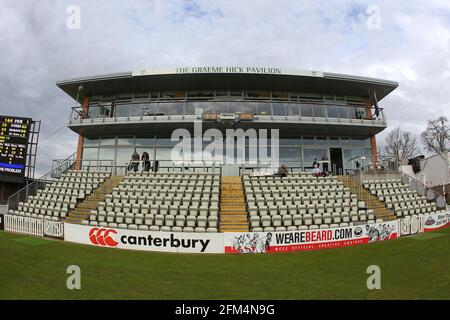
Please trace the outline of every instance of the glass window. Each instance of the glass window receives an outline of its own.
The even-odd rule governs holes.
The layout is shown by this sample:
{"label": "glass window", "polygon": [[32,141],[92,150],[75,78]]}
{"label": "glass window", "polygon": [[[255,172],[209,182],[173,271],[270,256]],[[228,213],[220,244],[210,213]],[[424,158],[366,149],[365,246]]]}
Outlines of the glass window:
{"label": "glass window", "polygon": [[314,145],[315,143],[314,137],[310,136],[304,136],[303,139],[303,145]]}
{"label": "glass window", "polygon": [[289,116],[296,116],[300,115],[299,106],[297,103],[290,103],[286,104],[286,115]]}
{"label": "glass window", "polygon": [[215,102],[214,104],[214,108],[215,112],[219,114],[226,113],[228,112],[228,102]]}
{"label": "glass window", "polygon": [[338,107],[336,106],[328,105],[327,108],[327,117],[330,118],[338,118],[339,116],[338,111]]}
{"label": "glass window", "polygon": [[132,146],[134,146],[134,137],[119,137],[118,140],[117,145]]}
{"label": "glass window", "polygon": [[258,163],[258,150],[259,149],[246,146],[245,151],[245,164],[248,165],[257,165]]}
{"label": "glass window", "polygon": [[279,102],[274,102],[272,103],[273,115],[281,116],[285,116],[286,114],[286,108],[285,103]]}
{"label": "glass window", "polygon": [[209,102],[201,102],[198,101],[194,102],[189,102],[185,105],[187,109],[186,114],[191,115],[200,115],[205,112],[214,112],[213,109],[213,104]]}
{"label": "glass window", "polygon": [[314,118],[315,117],[325,117],[325,107],[323,105],[315,104],[317,105],[313,105]]}
{"label": "glass window", "polygon": [[279,150],[279,162],[281,166],[283,164],[289,167],[301,167],[301,148],[297,147],[280,147]]}
{"label": "glass window", "polygon": [[323,158],[328,156],[328,149],[322,148],[324,149],[311,149],[305,148],[303,149],[304,165],[305,169],[312,169],[314,161],[319,161]]}
{"label": "glass window", "polygon": [[329,143],[326,137],[316,137],[316,145],[328,145]]}
{"label": "glass window", "polygon": [[83,160],[97,160],[98,152],[98,148],[84,148],[83,151]]}
{"label": "glass window", "polygon": [[165,148],[159,147],[157,148],[156,149],[156,160],[165,161],[170,161],[171,159],[171,154],[172,148]]}
{"label": "glass window", "polygon": [[349,116],[347,110],[348,108],[345,106],[340,106],[338,107],[339,117],[342,118],[349,118]]}
{"label": "glass window", "polygon": [[180,142],[181,140],[182,139],[175,141],[170,140],[172,139],[165,139],[159,138],[161,139],[156,139],[156,144],[159,146],[174,146]]}
{"label": "glass window", "polygon": [[88,114],[88,118],[99,118],[99,107],[97,106],[90,106],[89,109]]}
{"label": "glass window", "polygon": [[364,164],[366,165],[370,165],[374,163],[376,159],[373,159],[372,150],[369,148],[365,148],[363,149],[364,153],[364,157],[367,158],[364,160]]}
{"label": "glass window", "polygon": [[85,147],[94,146],[98,146],[99,144],[99,139],[89,139],[85,137],[84,140],[83,144]]}
{"label": "glass window", "polygon": [[[134,152],[134,148],[117,148],[116,163],[116,165],[121,166],[123,166],[127,164],[130,160]],[[141,154],[138,155],[141,156]]]}
{"label": "glass window", "polygon": [[115,148],[100,148],[99,151],[99,160],[115,160]]}
{"label": "glass window", "polygon": [[349,106],[347,109],[349,118],[351,119],[355,119],[357,118],[356,115],[356,107],[354,106]]}
{"label": "glass window", "polygon": [[312,105],[310,104],[306,104],[302,103],[301,105],[300,103],[301,116],[304,117],[313,117],[313,112]]}
{"label": "glass window", "polygon": [[126,117],[130,116],[130,114],[131,110],[130,105],[116,105],[115,110],[116,108],[116,117]]}
{"label": "glass window", "polygon": [[353,137],[351,141],[351,145],[353,146],[364,147],[370,147],[370,139],[363,137]]}
{"label": "glass window", "polygon": [[157,109],[158,103],[151,103],[143,105],[142,110],[142,115],[145,116],[153,116],[157,114]]}
{"label": "glass window", "polygon": [[239,103],[241,102],[235,102],[241,104],[242,112],[244,113],[255,114],[253,115],[257,114],[258,104],[259,103],[253,102],[245,102]]}
{"label": "glass window", "polygon": [[158,112],[165,115],[183,115],[184,113],[184,103],[182,102],[175,102],[169,103],[171,102],[167,103],[160,103],[158,107]]}
{"label": "glass window", "polygon": [[341,142],[339,138],[340,137],[329,137],[329,139],[328,144],[332,147],[339,147],[341,146]]}
{"label": "glass window", "polygon": [[130,107],[131,110],[130,113],[131,116],[142,116],[144,112],[144,108],[147,106],[144,104],[132,104]]}
{"label": "glass window", "polygon": [[349,137],[341,137],[340,139],[341,143],[343,146],[347,146],[350,145],[351,141]]}
{"label": "glass window", "polygon": [[347,169],[354,170],[360,168],[363,160],[361,159],[362,153],[362,149],[345,149],[343,150],[344,160],[344,168]]}
{"label": "glass window", "polygon": [[104,146],[105,145],[115,145],[116,141],[116,138],[114,137],[101,137],[101,139],[100,144]]}
{"label": "glass window", "polygon": [[231,113],[242,113],[242,106],[240,102],[228,102],[228,112]]}
{"label": "glass window", "polygon": [[152,138],[136,138],[135,146],[153,146],[154,144],[154,139]]}
{"label": "glass window", "polygon": [[271,104],[269,103],[259,103],[258,106],[258,114],[261,115],[270,115],[271,113]]}
{"label": "glass window", "polygon": [[301,144],[301,139],[279,139],[279,142],[280,146],[300,146]]}

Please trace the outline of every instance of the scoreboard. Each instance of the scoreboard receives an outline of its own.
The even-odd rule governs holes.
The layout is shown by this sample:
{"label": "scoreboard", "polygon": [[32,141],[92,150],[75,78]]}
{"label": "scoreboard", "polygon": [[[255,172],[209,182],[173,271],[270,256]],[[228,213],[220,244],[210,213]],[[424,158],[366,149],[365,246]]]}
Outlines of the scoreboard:
{"label": "scoreboard", "polygon": [[32,119],[0,115],[0,181],[6,181],[10,182],[23,183],[25,174],[28,142],[31,127],[32,123]]}

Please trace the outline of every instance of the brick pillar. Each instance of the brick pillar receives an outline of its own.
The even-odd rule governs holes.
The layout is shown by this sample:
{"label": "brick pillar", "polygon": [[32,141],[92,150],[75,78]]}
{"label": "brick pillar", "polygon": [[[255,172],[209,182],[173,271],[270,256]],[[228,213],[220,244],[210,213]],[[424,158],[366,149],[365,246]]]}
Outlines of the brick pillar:
{"label": "brick pillar", "polygon": [[[376,168],[376,165],[379,161],[378,157],[377,144],[375,135],[371,135],[370,138],[371,152],[372,156],[371,158],[374,168]],[[372,104],[369,98],[370,97],[364,97],[364,101],[366,108],[366,112],[369,118],[371,119],[373,115],[372,112]]]}
{"label": "brick pillar", "polygon": [[[81,169],[81,161],[83,158],[83,153],[84,137],[82,129],[81,130],[79,134],[77,147],[76,156],[76,162],[74,168],[74,169],[79,170]],[[89,108],[89,99],[88,95],[83,97],[82,110],[82,119],[86,119],[88,114]]]}

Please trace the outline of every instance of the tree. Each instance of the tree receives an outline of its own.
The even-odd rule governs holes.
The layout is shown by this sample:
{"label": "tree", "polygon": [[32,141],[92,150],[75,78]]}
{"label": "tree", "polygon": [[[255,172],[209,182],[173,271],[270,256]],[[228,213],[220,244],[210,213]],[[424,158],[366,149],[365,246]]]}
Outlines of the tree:
{"label": "tree", "polygon": [[416,144],[416,139],[413,134],[407,131],[404,131],[397,127],[390,132],[387,136],[385,140],[385,145],[380,153],[380,157],[382,161],[399,161],[412,158],[417,155],[418,151]]}
{"label": "tree", "polygon": [[439,154],[450,150],[450,129],[447,117],[442,116],[438,118],[433,120],[428,120],[427,124],[427,128],[422,132],[421,137],[425,148],[428,152],[435,153]]}

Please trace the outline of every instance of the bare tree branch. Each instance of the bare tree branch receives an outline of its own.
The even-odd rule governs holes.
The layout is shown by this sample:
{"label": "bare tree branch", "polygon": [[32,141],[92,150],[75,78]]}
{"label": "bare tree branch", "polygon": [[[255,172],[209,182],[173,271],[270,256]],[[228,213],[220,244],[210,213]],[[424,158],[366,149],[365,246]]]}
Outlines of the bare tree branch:
{"label": "bare tree branch", "polygon": [[442,116],[438,118],[433,120],[428,120],[427,127],[422,133],[421,136],[425,148],[428,152],[435,153],[439,153],[446,152],[450,150],[450,129],[447,118]]}
{"label": "bare tree branch", "polygon": [[390,132],[387,136],[385,142],[385,146],[380,152],[380,157],[382,161],[399,161],[412,158],[416,156],[418,152],[417,146],[416,139],[411,132],[403,131],[398,127]]}

